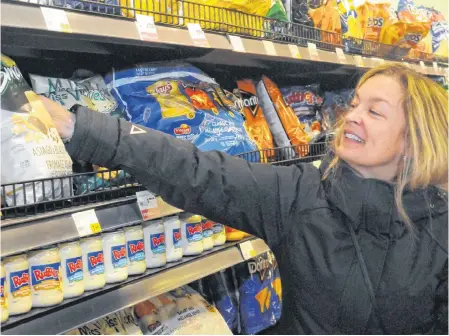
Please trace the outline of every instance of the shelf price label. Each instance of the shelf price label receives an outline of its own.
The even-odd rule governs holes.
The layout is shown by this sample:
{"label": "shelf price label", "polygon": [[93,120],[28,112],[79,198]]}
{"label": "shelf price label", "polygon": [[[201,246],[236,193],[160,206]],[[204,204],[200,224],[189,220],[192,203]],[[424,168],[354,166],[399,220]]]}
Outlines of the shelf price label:
{"label": "shelf price label", "polygon": [[136,14],[136,26],[138,31],[140,35],[141,40],[146,41],[155,41],[159,40],[158,35],[157,29],[155,25],[153,17],[139,14]]}
{"label": "shelf price label", "polygon": [[234,51],[239,52],[246,52],[242,39],[238,36],[230,35],[228,35],[228,37],[232,46]]}
{"label": "shelf price label", "polygon": [[299,49],[297,45],[289,44],[288,46],[291,54],[293,58],[300,59],[301,59],[301,55]]}
{"label": "shelf price label", "polygon": [[424,62],[422,61],[418,62],[420,63],[420,66],[422,70],[425,70],[426,68],[426,66]]}
{"label": "shelf price label", "polygon": [[138,206],[144,221],[159,217],[161,215],[157,200],[154,194],[146,190],[144,191],[140,191],[136,193],[137,201]]}
{"label": "shelf price label", "polygon": [[72,33],[72,30],[68,19],[67,14],[64,10],[60,9],[51,8],[45,7],[41,7],[41,11],[42,13],[48,30],[55,31],[59,32]]}
{"label": "shelf price label", "polygon": [[271,41],[263,40],[263,44],[267,55],[273,56],[277,56],[277,53],[273,42]]}
{"label": "shelf price label", "polygon": [[439,69],[437,68],[439,68],[437,62],[433,62],[433,68],[436,73],[438,73]]}
{"label": "shelf price label", "polygon": [[89,210],[75,213],[72,214],[72,218],[74,222],[80,237],[86,236],[94,234],[101,233],[102,231],[101,225],[97,217],[94,209]]}
{"label": "shelf price label", "polygon": [[355,55],[354,58],[355,62],[357,67],[364,67],[364,62],[362,56],[358,55]]}
{"label": "shelf price label", "polygon": [[346,64],[347,60],[343,50],[342,49],[337,47],[335,50],[336,50],[336,54],[338,59],[340,63]]}
{"label": "shelf price label", "polygon": [[194,44],[201,47],[210,47],[207,39],[205,34],[200,25],[201,24],[195,23],[188,23],[187,26],[189,33]]}
{"label": "shelf price label", "polygon": [[257,254],[253,246],[251,240],[244,242],[239,245],[244,260],[247,260],[252,259],[257,256]]}
{"label": "shelf price label", "polygon": [[308,48],[309,54],[311,59],[315,61],[319,61],[319,56],[317,48],[315,43],[312,43],[308,42]]}

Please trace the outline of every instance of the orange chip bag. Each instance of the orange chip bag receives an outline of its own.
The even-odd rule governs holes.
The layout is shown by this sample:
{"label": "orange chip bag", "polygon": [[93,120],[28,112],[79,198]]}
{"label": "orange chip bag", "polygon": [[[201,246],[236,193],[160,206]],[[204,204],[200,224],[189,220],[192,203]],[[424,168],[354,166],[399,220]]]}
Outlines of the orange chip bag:
{"label": "orange chip bag", "polygon": [[245,79],[237,81],[238,87],[238,93],[240,97],[245,118],[248,132],[251,137],[256,143],[260,150],[274,148],[273,138],[269,127],[262,110],[259,104],[259,100],[256,94],[256,88],[252,80]]}
{"label": "orange chip bag", "polygon": [[[286,103],[277,85],[267,77],[263,76],[256,86],[256,91],[259,98],[259,101],[277,146],[283,147],[287,147],[292,145],[297,146],[295,150],[298,155],[303,156],[308,155],[308,146],[299,146],[309,144],[310,138],[304,129],[304,125],[299,120],[292,108]],[[286,157],[290,158],[294,153],[286,153]]]}
{"label": "orange chip bag", "polygon": [[401,22],[405,25],[405,34],[397,43],[400,47],[405,48],[417,48],[420,41],[427,36],[431,28],[431,18],[426,11],[418,9],[413,0],[400,0],[398,4],[398,17]]}
{"label": "orange chip bag", "polygon": [[315,9],[310,9],[309,14],[313,21],[315,27],[326,31],[338,33],[339,34],[321,34],[321,39],[323,42],[327,42],[335,44],[341,44],[340,34],[342,30],[340,16],[340,12],[338,8],[336,0],[329,0],[322,6]]}
{"label": "orange chip bag", "polygon": [[382,29],[384,25],[390,16],[390,0],[385,0],[385,1],[373,3],[367,1],[363,4],[355,8],[362,26],[364,39],[369,40],[376,42],[379,42],[381,34]]}
{"label": "orange chip bag", "polygon": [[386,44],[397,44],[404,36],[406,32],[406,24],[398,19],[396,12],[393,7],[390,7],[389,12],[389,17],[386,22],[382,28],[380,37],[379,42]]}

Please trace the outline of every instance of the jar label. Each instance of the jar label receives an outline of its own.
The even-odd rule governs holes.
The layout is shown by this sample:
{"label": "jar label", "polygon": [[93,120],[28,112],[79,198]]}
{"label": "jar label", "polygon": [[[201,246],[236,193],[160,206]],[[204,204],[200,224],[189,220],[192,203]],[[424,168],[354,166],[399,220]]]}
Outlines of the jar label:
{"label": "jar label", "polygon": [[213,234],[219,234],[223,232],[224,234],[224,229],[223,225],[218,223],[214,223],[213,226]]}
{"label": "jar label", "polygon": [[202,223],[202,225],[203,237],[206,238],[212,237],[213,233],[212,228],[213,230],[213,223],[209,220],[204,220]]}
{"label": "jar label", "polygon": [[70,258],[66,259],[66,271],[67,279],[70,283],[80,281],[84,280],[83,279],[83,265],[81,255],[80,257]]}
{"label": "jar label", "polygon": [[104,269],[105,271],[104,264],[104,259],[103,252],[101,251],[95,251],[87,254],[88,266],[88,270],[91,276],[95,275],[104,274]]}
{"label": "jar label", "polygon": [[29,273],[28,269],[20,271],[12,272],[11,272],[9,277],[10,281],[9,285],[10,291],[12,295],[14,298],[19,297],[25,297],[30,295],[31,293],[29,278]]}
{"label": "jar label", "polygon": [[188,242],[195,242],[202,241],[203,237],[202,232],[202,227],[201,223],[187,223],[186,226],[186,237]]}
{"label": "jar label", "polygon": [[36,291],[45,290],[60,289],[60,277],[59,270],[60,272],[61,263],[60,262],[56,263],[48,264],[33,266],[31,266],[31,284]]}
{"label": "jar label", "polygon": [[127,242],[128,252],[128,257],[130,262],[132,262],[141,261],[145,259],[145,248],[143,239],[139,239],[141,240],[130,240]]}
{"label": "jar label", "polygon": [[173,229],[172,236],[173,240],[173,244],[175,248],[180,248],[181,246],[181,232],[179,228],[175,228],[177,229]]}
{"label": "jar label", "polygon": [[5,291],[5,283],[6,277],[2,277],[0,280],[0,304],[3,308],[4,307],[6,306]]}
{"label": "jar label", "polygon": [[126,249],[125,245],[119,245],[115,246],[111,246],[111,256],[112,264],[114,268],[122,268],[126,266],[127,264],[127,256]]}
{"label": "jar label", "polygon": [[166,252],[165,235],[164,233],[157,233],[155,234],[151,234],[150,237],[150,247],[153,254],[162,254]]}

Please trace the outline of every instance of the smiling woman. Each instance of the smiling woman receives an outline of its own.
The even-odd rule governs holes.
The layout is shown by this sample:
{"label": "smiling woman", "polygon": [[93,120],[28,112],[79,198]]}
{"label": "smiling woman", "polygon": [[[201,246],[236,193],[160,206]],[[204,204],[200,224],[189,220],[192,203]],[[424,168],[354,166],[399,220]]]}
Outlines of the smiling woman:
{"label": "smiling woman", "polygon": [[402,65],[388,64],[368,71],[361,79],[356,89],[355,96],[346,115],[339,122],[334,143],[334,149],[337,155],[329,166],[326,176],[343,160],[363,177],[396,182],[395,200],[403,217],[409,223],[409,219],[402,206],[402,195],[405,188],[418,189],[433,185],[447,190],[448,170],[447,154],[448,148],[448,138],[447,93],[440,86],[430,79]]}

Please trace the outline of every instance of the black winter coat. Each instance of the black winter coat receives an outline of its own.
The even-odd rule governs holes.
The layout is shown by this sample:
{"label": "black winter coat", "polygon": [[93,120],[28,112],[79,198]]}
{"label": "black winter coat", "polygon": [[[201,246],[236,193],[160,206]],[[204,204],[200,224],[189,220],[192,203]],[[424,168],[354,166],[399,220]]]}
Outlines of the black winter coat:
{"label": "black winter coat", "polygon": [[336,178],[322,181],[323,172],[309,164],[287,167],[278,167],[262,164],[251,164],[218,152],[203,153],[187,142],[180,141],[170,136],[80,108],[77,112],[75,133],[67,148],[73,158],[112,168],[119,167],[133,175],[152,192],[161,195],[169,204],[250,233],[265,240],[277,258],[283,286],[283,311],[277,332],[287,334],[326,334],[330,333],[373,334],[447,333],[448,285],[448,214],[447,195],[433,187],[415,192],[406,192],[404,196],[405,209],[416,227],[414,233],[400,220],[395,207],[392,184],[377,180],[360,178],[344,165]]}

